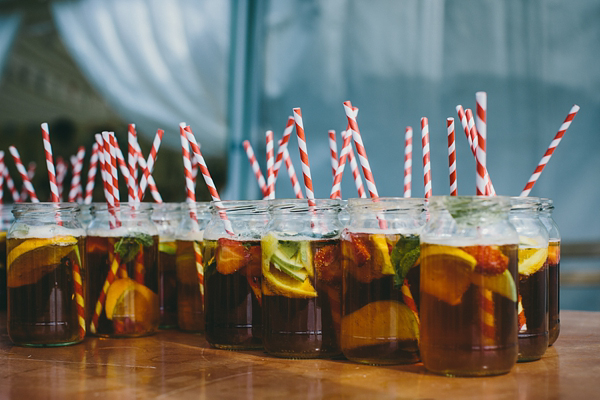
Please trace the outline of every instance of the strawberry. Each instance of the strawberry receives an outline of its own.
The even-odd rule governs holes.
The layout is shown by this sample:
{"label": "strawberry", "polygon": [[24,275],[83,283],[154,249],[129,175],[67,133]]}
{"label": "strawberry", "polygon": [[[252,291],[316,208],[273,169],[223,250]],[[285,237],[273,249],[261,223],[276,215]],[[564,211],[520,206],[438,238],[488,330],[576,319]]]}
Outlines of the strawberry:
{"label": "strawberry", "polygon": [[470,246],[462,248],[463,250],[471,255],[476,259],[477,263],[474,269],[476,272],[485,275],[495,275],[503,273],[508,267],[509,258],[496,246]]}
{"label": "strawberry", "polygon": [[217,271],[222,274],[230,274],[245,266],[247,262],[247,251],[242,242],[224,238],[219,239],[216,257],[217,267]]}
{"label": "strawberry", "polygon": [[336,279],[341,279],[342,274],[340,258],[338,246],[333,245],[327,245],[320,248],[315,252],[314,259],[314,264],[318,278],[327,281],[332,281]]}
{"label": "strawberry", "polygon": [[352,242],[354,253],[355,261],[358,266],[361,266],[371,259],[371,255],[368,248],[367,244],[368,238],[362,238],[356,235],[352,235]]}

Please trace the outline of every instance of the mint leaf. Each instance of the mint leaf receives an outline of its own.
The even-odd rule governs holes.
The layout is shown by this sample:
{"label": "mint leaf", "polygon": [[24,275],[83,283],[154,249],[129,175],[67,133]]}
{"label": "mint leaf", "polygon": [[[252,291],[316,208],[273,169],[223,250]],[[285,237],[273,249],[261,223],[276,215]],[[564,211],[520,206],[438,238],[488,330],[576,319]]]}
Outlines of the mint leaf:
{"label": "mint leaf", "polygon": [[414,235],[410,235],[408,236],[402,236],[393,248],[390,258],[395,270],[394,283],[395,287],[401,287],[408,272],[420,255],[420,241],[418,236]]}
{"label": "mint leaf", "polygon": [[114,249],[115,253],[119,255],[121,263],[128,263],[134,259],[141,249],[141,247],[149,247],[153,245],[153,241],[152,236],[144,233],[136,233],[132,236],[126,236],[122,238],[114,245]]}

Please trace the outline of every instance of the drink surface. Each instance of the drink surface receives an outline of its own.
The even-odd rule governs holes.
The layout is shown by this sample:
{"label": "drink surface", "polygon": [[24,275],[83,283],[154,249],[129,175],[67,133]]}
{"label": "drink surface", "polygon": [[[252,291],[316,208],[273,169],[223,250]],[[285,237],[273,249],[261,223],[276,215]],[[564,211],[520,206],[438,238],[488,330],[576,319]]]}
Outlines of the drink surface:
{"label": "drink surface", "polygon": [[[84,237],[67,235],[50,236],[47,231],[38,230],[42,237],[31,236],[36,232],[31,232],[18,238],[8,238],[7,243],[8,333],[11,340],[16,344],[35,346],[54,346],[72,344],[82,341],[85,333],[80,323],[80,316],[83,325],[84,317],[84,307],[78,310],[77,303],[78,294],[82,302],[85,297],[85,265],[81,257],[84,253]],[[68,230],[61,229],[62,234]],[[80,234],[80,231],[72,231]]]}
{"label": "drink surface", "polygon": [[204,332],[205,326],[204,303],[204,275],[202,259],[203,249],[204,248],[202,240],[178,240],[176,248],[177,303],[177,320],[179,329],[191,332]]}
{"label": "drink surface", "polygon": [[321,239],[297,240],[279,239],[270,233],[262,239],[262,263],[263,281],[262,285],[263,303],[263,342],[265,349],[271,354],[284,357],[301,358],[328,357],[340,354],[342,270],[339,239]]}
{"label": "drink surface", "polygon": [[560,320],[559,316],[560,310],[560,300],[559,296],[560,292],[560,241],[555,241],[551,240],[549,243],[547,264],[548,266],[549,284],[548,289],[549,313],[549,345],[552,345],[558,338],[560,331]]}
{"label": "drink surface", "polygon": [[508,372],[517,360],[517,288],[515,283],[517,274],[517,245],[472,245],[463,247],[431,244],[421,242],[420,310],[421,324],[421,357],[426,368],[432,372],[453,376],[497,375]]}
{"label": "drink surface", "polygon": [[205,329],[207,341],[214,347],[228,349],[241,349],[262,348],[261,340],[262,332],[262,298],[260,290],[260,281],[261,245],[259,240],[235,240],[224,238],[216,240],[205,240],[203,257],[204,263],[204,283],[206,324]]}
{"label": "drink surface", "polygon": [[160,328],[164,329],[177,327],[177,296],[176,259],[176,244],[175,240],[164,240],[161,238],[159,242],[158,249],[159,291]]}
{"label": "drink surface", "polygon": [[142,233],[136,233],[125,236],[101,236],[91,235],[87,237],[86,250],[89,272],[89,294],[88,321],[90,321],[90,332],[99,336],[116,337],[130,337],[141,336],[153,333],[157,330],[159,322],[158,269],[158,236],[152,236]]}
{"label": "drink surface", "polygon": [[418,263],[420,251],[419,237],[415,235],[351,233],[346,231],[342,235],[341,249],[344,275],[343,313],[341,333],[341,347],[345,357],[353,361],[375,364],[413,363],[419,361],[419,319],[418,315],[419,285],[419,267]]}

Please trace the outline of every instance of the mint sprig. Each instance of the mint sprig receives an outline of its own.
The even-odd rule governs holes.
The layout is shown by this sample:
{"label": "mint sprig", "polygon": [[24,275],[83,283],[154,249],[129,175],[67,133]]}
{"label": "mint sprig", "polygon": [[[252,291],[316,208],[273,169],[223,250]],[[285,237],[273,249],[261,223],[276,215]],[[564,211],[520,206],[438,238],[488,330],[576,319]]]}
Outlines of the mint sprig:
{"label": "mint sprig", "polygon": [[408,236],[402,236],[393,248],[390,258],[395,270],[394,283],[395,287],[401,287],[408,272],[420,255],[420,241],[418,236],[414,235],[410,235]]}
{"label": "mint sprig", "polygon": [[136,233],[131,236],[126,236],[122,238],[114,245],[114,249],[115,253],[119,255],[121,263],[127,263],[133,260],[137,255],[141,249],[141,247],[149,247],[153,245],[153,241],[152,236],[144,233]]}

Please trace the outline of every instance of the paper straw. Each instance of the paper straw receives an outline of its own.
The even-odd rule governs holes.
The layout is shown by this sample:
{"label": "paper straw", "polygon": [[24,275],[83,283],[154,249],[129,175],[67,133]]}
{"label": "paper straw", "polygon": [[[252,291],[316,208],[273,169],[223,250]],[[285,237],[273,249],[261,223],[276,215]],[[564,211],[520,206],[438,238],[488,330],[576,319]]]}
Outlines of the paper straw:
{"label": "paper straw", "polygon": [[477,131],[474,121],[473,115],[471,109],[466,109],[466,116],[470,132],[470,135],[473,139],[473,146],[476,150],[475,154],[476,164],[476,195],[485,195],[488,191],[486,188],[486,181],[485,177],[486,169],[486,152],[485,154],[486,144],[485,137],[482,136],[480,132]]}
{"label": "paper straw", "polygon": [[14,203],[21,202],[19,194],[16,188],[13,180],[5,163],[3,161],[2,163],[3,167],[2,172],[3,178],[5,182],[7,188],[11,194]]}
{"label": "paper straw", "polygon": [[[139,200],[142,201],[146,187],[149,185],[149,178],[152,174],[158,151],[159,150],[164,132],[162,129],[158,129],[154,139],[152,147],[145,166],[143,174],[140,179],[138,195]],[[155,196],[155,201],[159,202],[162,202],[162,198],[158,201]]]}
{"label": "paper straw", "polygon": [[284,150],[287,149],[287,145],[292,132],[294,128],[294,119],[291,115],[288,119],[282,138],[279,141],[278,150],[275,161],[274,167],[274,171],[275,183],[277,180],[277,178],[282,162]]}
{"label": "paper straw", "polygon": [[[151,195],[156,203],[163,203],[162,198],[159,192],[153,177],[151,173],[147,179],[147,187],[150,191]],[[137,158],[137,162],[142,171],[146,168],[147,164],[140,147],[137,141],[133,144],[136,146]],[[138,197],[139,195],[139,184],[138,186]],[[140,201],[143,199],[137,199]]]}
{"label": "paper straw", "polygon": [[80,337],[83,339],[85,336],[86,332],[85,307],[85,303],[83,295],[83,286],[81,274],[80,267],[74,259],[72,263],[72,268],[74,285],[75,299],[78,318],[79,329]]}
{"label": "paper straw", "polygon": [[3,202],[4,186],[4,169],[5,171],[6,167],[4,164],[4,151],[0,151],[0,204],[4,203]]}
{"label": "paper straw", "polygon": [[190,126],[186,126],[185,131],[192,150],[199,164],[200,171],[207,186],[208,190],[215,205],[219,210],[219,215],[224,224],[225,231],[230,235],[234,235],[232,225],[228,218],[224,209],[222,209],[221,200],[206,164],[204,158],[193,134]]}
{"label": "paper straw", "polygon": [[404,147],[404,190],[403,195],[406,199],[411,197],[412,175],[412,153],[413,131],[412,127],[408,126],[405,128]]}
{"label": "paper straw", "polygon": [[136,175],[137,169],[137,163],[138,155],[136,150],[137,138],[137,134],[135,128],[135,124],[129,124],[128,129],[128,159],[129,179],[128,184],[129,196],[128,200],[135,203],[139,202],[138,196],[137,179]]}
{"label": "paper straw", "polygon": [[274,166],[274,162],[275,158],[274,151],[274,138],[273,131],[269,130],[265,132],[266,146],[266,152],[267,174],[267,199],[275,199],[275,189]]}
{"label": "paper straw", "polygon": [[300,108],[293,108],[293,114],[295,123],[302,169],[303,174],[306,197],[310,206],[315,206],[314,198],[315,199],[313,188],[310,166],[310,162],[308,157],[306,141],[301,110]]}
{"label": "paper straw", "polygon": [[573,105],[569,113],[562,124],[559,130],[550,144],[544,155],[525,186],[520,196],[528,196],[534,185],[549,161],[556,148],[560,142],[580,108],[578,105]]}
{"label": "paper straw", "polygon": [[421,120],[422,152],[423,150],[423,169],[425,198],[427,199],[431,197],[432,193],[431,169],[430,160],[429,131],[428,120],[425,116]]}
{"label": "paper straw", "polygon": [[345,138],[343,135],[343,143],[342,148],[340,154],[340,158],[334,179],[330,194],[330,199],[341,199],[341,183],[344,170],[348,155],[351,150],[352,133],[348,131],[345,131]]}
{"label": "paper straw", "polygon": [[13,146],[9,146],[9,151],[11,154],[15,163],[17,169],[22,179],[24,185],[27,191],[32,202],[36,203],[40,201],[39,200],[36,194],[33,186],[27,175],[25,168],[22,163],[20,157],[18,150]]}
{"label": "paper straw", "polygon": [[[34,161],[30,161],[28,164],[27,169],[27,174],[30,181],[33,181],[33,177],[35,176],[36,167],[37,167],[36,163]],[[23,186],[21,192],[19,196],[20,197],[20,201],[26,201],[27,197],[27,190]]]}
{"label": "paper straw", "polygon": [[287,169],[288,175],[292,184],[295,195],[295,197],[299,199],[303,199],[304,197],[302,193],[301,186],[297,178],[295,170],[291,159],[287,147],[284,147],[283,153],[283,159],[285,163]]}
{"label": "paper straw", "polygon": [[[487,136],[487,93],[482,91],[476,93],[476,101],[475,124],[477,133],[485,139]],[[483,148],[484,152],[487,150]]]}
{"label": "paper straw", "polygon": [[447,118],[448,149],[449,169],[450,193],[451,196],[457,196],[457,186],[456,163],[456,156],[455,135],[454,118]]}
{"label": "paper straw", "polygon": [[[53,159],[53,155],[52,148],[50,140],[48,124],[46,123],[42,123],[41,126],[43,142],[45,153],[46,163],[48,172],[52,202],[60,202],[60,191],[58,186],[55,167]],[[31,191],[27,191],[31,194]]]}
{"label": "paper straw", "polygon": [[63,158],[59,156],[56,161],[56,181],[58,189],[59,197],[59,201],[62,201],[63,197],[64,187],[64,183],[68,170],[67,165]]}
{"label": "paper straw", "polygon": [[106,196],[109,212],[109,223],[111,230],[121,225],[116,214],[116,209],[120,206],[120,202],[118,186],[118,179],[116,161],[116,157],[113,150],[113,153],[111,157],[110,140],[110,134],[106,131],[102,133],[104,163],[103,161],[104,175],[110,196]]}
{"label": "paper straw", "polygon": [[98,158],[100,165],[100,169],[104,192],[105,198],[107,200],[107,204],[109,205],[112,203],[107,199],[112,196],[112,192],[108,183],[109,177],[108,177],[106,164],[104,156],[104,144],[103,139],[101,134],[95,134],[95,139],[98,146]]}
{"label": "paper straw", "polygon": [[363,183],[359,168],[355,156],[354,151],[351,145],[349,145],[348,159],[355,184],[357,191],[358,196],[361,198],[367,198],[366,192]]}
{"label": "paper straw", "polygon": [[137,196],[137,193],[133,193],[136,191],[136,186],[131,177],[128,162],[127,164],[125,160],[124,155],[117,142],[115,136],[115,153],[119,169],[124,178],[128,191],[128,202],[137,202],[134,200]]}
{"label": "paper straw", "polygon": [[[191,160],[189,148],[189,144],[186,133],[185,133],[183,124],[180,124],[180,142],[181,142],[185,181],[186,185],[186,201],[189,203],[196,203],[195,185],[192,177],[191,164]],[[189,208],[191,220],[197,225],[197,214],[195,209],[195,205],[190,204]]]}
{"label": "paper straw", "polygon": [[78,191],[81,190],[80,184],[81,180],[81,174],[83,167],[83,162],[85,154],[85,147],[80,146],[76,154],[75,158],[75,162],[73,167],[73,171],[70,191],[68,197],[68,202],[75,202],[77,197]]}
{"label": "paper straw", "polygon": [[338,165],[338,159],[337,146],[335,130],[329,130],[328,133],[329,138],[330,158],[333,178],[335,178],[336,173]]}
{"label": "paper straw", "polygon": [[[248,140],[244,140],[243,144],[247,157],[250,163],[256,178],[259,187],[264,198],[268,196],[268,191],[266,183],[263,175],[261,171],[260,166],[257,160],[251,144]],[[194,157],[194,161],[196,160]],[[197,165],[197,161],[195,164]],[[192,176],[194,178],[193,173]]]}
{"label": "paper straw", "polygon": [[98,299],[95,308],[91,323],[90,324],[90,330],[92,333],[96,333],[98,324],[99,317],[102,312],[105,302],[107,293],[110,286],[114,281],[116,277],[117,271],[119,268],[119,263],[116,257],[113,257],[112,262]]}
{"label": "paper straw", "polygon": [[108,168],[109,176],[113,179],[108,181],[110,182],[114,200],[114,206],[118,208],[120,205],[120,195],[118,179],[118,172],[116,152],[116,143],[113,135],[109,132],[103,132],[103,136],[105,143],[105,147],[108,151],[108,158],[105,157],[105,164]]}
{"label": "paper straw", "polygon": [[92,153],[90,159],[90,163],[87,176],[87,182],[85,192],[84,204],[91,204],[92,200],[93,192],[95,184],[95,178],[97,173],[98,155],[98,144],[94,142],[92,149]]}

